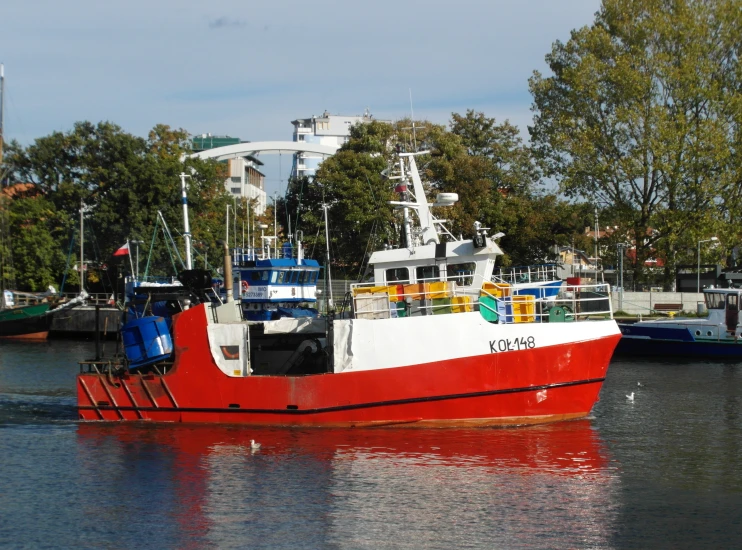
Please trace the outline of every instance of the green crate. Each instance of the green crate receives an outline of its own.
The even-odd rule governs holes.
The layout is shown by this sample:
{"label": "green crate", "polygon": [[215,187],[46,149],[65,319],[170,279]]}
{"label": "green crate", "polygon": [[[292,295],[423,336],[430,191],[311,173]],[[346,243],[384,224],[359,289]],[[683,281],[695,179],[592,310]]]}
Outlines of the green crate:
{"label": "green crate", "polygon": [[452,313],[451,302],[451,298],[442,298],[438,299],[432,299],[433,311],[432,309],[434,315],[444,314],[448,314]]}
{"label": "green crate", "polygon": [[491,296],[484,295],[479,298],[480,305],[479,309],[480,313],[485,320],[489,322],[498,322],[499,318],[497,311],[497,302],[495,298]]}

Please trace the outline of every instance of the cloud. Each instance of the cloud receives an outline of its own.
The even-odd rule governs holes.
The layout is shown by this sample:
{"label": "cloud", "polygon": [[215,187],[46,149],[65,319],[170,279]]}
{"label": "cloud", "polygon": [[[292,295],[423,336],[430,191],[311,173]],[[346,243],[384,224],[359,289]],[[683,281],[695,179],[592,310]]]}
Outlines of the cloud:
{"label": "cloud", "polygon": [[230,28],[239,27],[244,27],[248,24],[245,21],[234,19],[228,16],[223,16],[209,21],[209,28],[214,29]]}

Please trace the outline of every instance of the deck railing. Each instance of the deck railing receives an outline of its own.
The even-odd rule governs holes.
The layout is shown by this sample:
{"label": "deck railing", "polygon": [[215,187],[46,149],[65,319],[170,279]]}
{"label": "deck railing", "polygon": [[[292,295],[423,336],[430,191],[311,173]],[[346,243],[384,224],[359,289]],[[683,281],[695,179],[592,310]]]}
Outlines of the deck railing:
{"label": "deck railing", "polygon": [[557,294],[537,284],[513,285],[489,282],[482,284],[460,285],[453,281],[425,280],[420,282],[399,281],[386,285],[376,285],[372,283],[351,285],[353,317],[363,319],[401,318],[422,315],[452,314],[478,311],[487,321],[501,323],[553,322],[581,320],[589,318],[613,318],[610,288],[606,283],[587,285],[562,285]]}

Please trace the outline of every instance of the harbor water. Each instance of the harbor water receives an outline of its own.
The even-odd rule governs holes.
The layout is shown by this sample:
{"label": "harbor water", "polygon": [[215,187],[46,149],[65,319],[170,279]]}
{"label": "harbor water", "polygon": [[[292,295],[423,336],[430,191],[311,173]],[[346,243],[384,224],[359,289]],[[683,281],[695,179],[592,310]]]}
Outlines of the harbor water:
{"label": "harbor water", "polygon": [[43,343],[0,342],[0,547],[19,548],[723,548],[742,548],[742,366],[734,363],[625,360],[614,359],[598,403],[589,419],[516,429],[272,429],[229,426],[79,423],[75,408],[76,362],[94,355],[93,342],[54,340]]}

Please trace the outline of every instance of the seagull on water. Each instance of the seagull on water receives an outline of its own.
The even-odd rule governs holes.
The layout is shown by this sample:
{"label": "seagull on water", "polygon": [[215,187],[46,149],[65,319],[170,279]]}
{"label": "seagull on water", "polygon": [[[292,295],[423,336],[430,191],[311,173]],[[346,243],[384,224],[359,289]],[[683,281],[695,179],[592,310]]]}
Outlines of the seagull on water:
{"label": "seagull on water", "polygon": [[251,449],[253,452],[259,450],[261,446],[262,445],[254,440],[251,440]]}
{"label": "seagull on water", "polygon": [[637,383],[638,388],[639,387],[643,387],[643,385],[639,380]]}
{"label": "seagull on water", "polygon": [[633,402],[634,400],[634,392],[633,392],[630,394],[626,395],[627,400]]}

